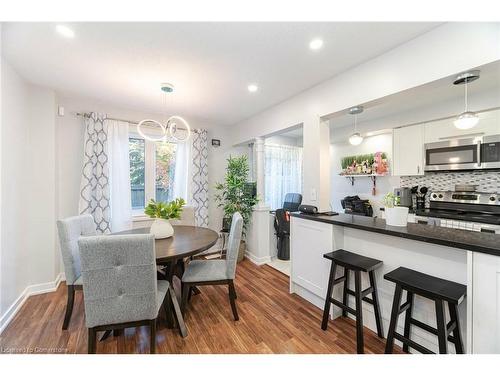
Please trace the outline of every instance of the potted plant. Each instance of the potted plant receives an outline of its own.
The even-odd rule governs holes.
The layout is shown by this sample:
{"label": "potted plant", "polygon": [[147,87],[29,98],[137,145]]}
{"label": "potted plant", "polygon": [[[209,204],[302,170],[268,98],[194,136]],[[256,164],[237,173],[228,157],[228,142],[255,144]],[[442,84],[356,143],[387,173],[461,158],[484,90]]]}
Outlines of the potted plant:
{"label": "potted plant", "polygon": [[[246,238],[246,232],[251,219],[253,207],[257,204],[258,200],[253,192],[253,189],[249,189],[249,183],[248,179],[249,169],[248,160],[246,154],[238,157],[229,157],[227,166],[225,179],[223,183],[217,183],[215,187],[217,192],[215,199],[218,203],[218,207],[223,208],[224,212],[224,221],[226,226],[230,227],[230,222],[234,213],[239,212],[242,216],[244,222],[242,239]],[[238,262],[243,258],[246,246],[243,239],[239,249]]]}
{"label": "potted plant", "polygon": [[400,197],[396,197],[394,193],[390,192],[384,196],[383,203],[385,207],[384,211],[385,215],[386,224],[393,226],[406,226],[408,219],[408,207],[399,206],[400,202]]}
{"label": "potted plant", "polygon": [[155,219],[150,229],[150,233],[154,235],[156,239],[168,238],[174,234],[174,230],[168,219],[179,219],[182,212],[182,208],[185,204],[185,201],[181,198],[177,198],[170,202],[157,202],[153,199],[149,202],[144,211],[146,215]]}

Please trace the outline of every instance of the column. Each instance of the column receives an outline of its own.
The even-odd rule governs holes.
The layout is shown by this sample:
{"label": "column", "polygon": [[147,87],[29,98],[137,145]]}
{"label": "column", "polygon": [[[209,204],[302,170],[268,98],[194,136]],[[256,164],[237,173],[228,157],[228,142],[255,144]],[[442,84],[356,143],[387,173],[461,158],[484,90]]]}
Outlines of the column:
{"label": "column", "polygon": [[320,211],[325,211],[330,210],[330,188],[331,184],[330,173],[330,133],[329,122],[321,120],[319,116],[312,116],[303,122],[303,204],[308,204],[317,206]]}
{"label": "column", "polygon": [[255,148],[256,167],[255,174],[256,181],[257,195],[259,202],[257,208],[264,208],[265,206],[264,198],[265,186],[265,181],[264,162],[265,158],[264,151],[264,139],[261,137],[257,137],[254,142]]}

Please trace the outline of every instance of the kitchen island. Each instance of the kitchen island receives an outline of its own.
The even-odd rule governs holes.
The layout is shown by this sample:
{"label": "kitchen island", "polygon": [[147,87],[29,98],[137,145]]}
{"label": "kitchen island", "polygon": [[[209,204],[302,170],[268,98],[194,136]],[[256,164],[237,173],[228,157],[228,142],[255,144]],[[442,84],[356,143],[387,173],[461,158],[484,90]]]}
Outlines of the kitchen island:
{"label": "kitchen island", "polygon": [[[467,296],[458,309],[467,353],[500,353],[500,235],[410,223],[405,227],[388,227],[383,219],[342,214],[332,216],[291,213],[291,264],[290,293],[296,293],[323,310],[329,273],[330,262],[323,258],[323,254],[341,248],[362,255],[382,260],[384,264],[376,274],[385,335],[387,333],[394,290],[394,284],[383,279],[384,274],[402,266],[435,276],[467,285]],[[416,318],[432,326],[436,327],[434,304],[423,298],[416,298],[414,314]],[[437,337],[416,327],[412,329],[412,336],[416,341],[437,352]],[[372,305],[363,304],[364,325],[375,331],[375,324]],[[340,309],[332,307],[332,319],[340,316]],[[341,288],[336,286],[334,293],[336,298],[340,298]],[[368,285],[367,275],[363,275],[363,285]],[[405,319],[399,319],[400,332]],[[355,302],[352,298],[348,303],[353,307]]]}

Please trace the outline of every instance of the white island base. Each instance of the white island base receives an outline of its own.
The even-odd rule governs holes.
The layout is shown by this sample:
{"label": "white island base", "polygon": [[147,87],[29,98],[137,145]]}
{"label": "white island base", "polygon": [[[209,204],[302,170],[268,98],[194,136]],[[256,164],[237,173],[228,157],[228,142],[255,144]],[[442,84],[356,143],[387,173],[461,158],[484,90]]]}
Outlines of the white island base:
{"label": "white island base", "polygon": [[[388,330],[395,285],[383,278],[385,274],[401,266],[442,278],[467,285],[467,297],[459,306],[459,316],[466,353],[500,353],[500,295],[500,257],[440,245],[357,229],[296,217],[291,217],[291,264],[290,293],[296,293],[323,310],[331,262],[322,255],[337,249],[342,249],[383,261],[383,266],[376,270],[377,284],[385,338]],[[433,301],[415,295],[413,317],[436,328],[436,315]],[[417,327],[412,326],[411,339],[433,351],[438,352],[437,337]],[[363,303],[363,321],[365,326],[376,332],[376,328],[372,304]],[[332,305],[330,318],[335,319],[341,315],[341,309]],[[341,299],[342,285],[337,285],[334,289],[334,298]],[[398,320],[398,332],[403,332],[404,314]],[[362,278],[363,289],[369,286],[368,274],[364,274]],[[349,296],[349,306],[354,308],[355,304],[353,296]],[[454,345],[449,342],[448,353],[455,353]],[[343,274],[343,267],[337,267],[337,278]],[[446,318],[449,322],[449,313],[446,308]],[[352,276],[350,288],[354,289]],[[400,341],[395,340],[396,345],[401,345]],[[404,292],[402,299],[404,301],[406,297]],[[320,330],[321,321],[317,321]]]}

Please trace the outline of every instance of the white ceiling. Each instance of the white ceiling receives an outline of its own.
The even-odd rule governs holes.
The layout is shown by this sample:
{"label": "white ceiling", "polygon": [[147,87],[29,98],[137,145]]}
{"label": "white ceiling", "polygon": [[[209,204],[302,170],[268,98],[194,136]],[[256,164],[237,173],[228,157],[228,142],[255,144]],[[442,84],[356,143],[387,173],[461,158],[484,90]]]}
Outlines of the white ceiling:
{"label": "white ceiling", "polygon": [[[438,23],[332,23],[80,23],[66,24],[75,31],[75,39],[66,39],[57,34],[53,23],[4,23],[2,29],[2,53],[23,77],[36,84],[53,88],[61,93],[83,95],[133,109],[156,113],[163,111],[159,86],[161,82],[172,82],[177,89],[169,101],[169,112],[222,125],[234,124],[369,59],[373,58],[439,25]],[[317,37],[324,39],[324,47],[318,51],[309,51],[308,42]],[[257,83],[260,91],[251,95],[247,90],[248,83]]]}

